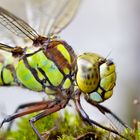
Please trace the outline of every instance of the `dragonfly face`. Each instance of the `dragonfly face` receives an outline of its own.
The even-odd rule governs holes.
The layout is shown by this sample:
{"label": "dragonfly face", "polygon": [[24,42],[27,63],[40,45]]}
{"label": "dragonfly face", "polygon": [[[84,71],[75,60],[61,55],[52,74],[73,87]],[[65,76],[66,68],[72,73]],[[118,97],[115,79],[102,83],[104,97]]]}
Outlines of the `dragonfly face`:
{"label": "dragonfly face", "polygon": [[77,62],[77,68],[76,81],[78,85],[78,86],[83,93],[87,93],[90,99],[96,102],[102,102],[112,96],[114,85],[115,87],[116,77],[115,64],[110,60],[106,60],[106,59],[102,57],[97,54],[93,53],[86,53],[78,57]]}

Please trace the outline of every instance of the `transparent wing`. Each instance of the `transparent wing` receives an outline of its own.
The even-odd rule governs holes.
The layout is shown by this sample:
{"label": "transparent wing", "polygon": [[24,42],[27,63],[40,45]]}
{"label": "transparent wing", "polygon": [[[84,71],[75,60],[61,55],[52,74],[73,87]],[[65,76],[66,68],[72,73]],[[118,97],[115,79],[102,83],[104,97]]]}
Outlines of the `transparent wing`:
{"label": "transparent wing", "polygon": [[4,50],[3,51],[12,53],[13,56],[18,57],[22,55],[24,55],[22,54],[26,51],[22,48],[17,46],[15,47],[14,47],[1,43],[0,44],[0,50]]}
{"label": "transparent wing", "polygon": [[[116,129],[115,129],[116,127],[114,129],[114,125],[113,125],[113,129],[108,127],[104,126],[101,124],[91,119],[90,118],[86,113],[84,109],[83,109],[81,105],[80,100],[81,91],[78,88],[75,92],[75,101],[74,99],[76,107],[76,108],[78,112],[85,122],[86,122],[91,125],[100,127],[101,128],[119,136],[125,139],[128,139],[119,132],[120,130],[119,128],[119,131]],[[90,96],[86,95],[88,96],[85,96],[86,101],[97,108],[102,114],[107,115],[105,114],[110,114],[116,122],[125,129],[129,128],[126,126],[128,125],[126,125],[111,111],[107,108],[101,105],[96,102],[95,103],[92,99],[91,101],[88,97]],[[116,126],[116,123],[115,125]]]}
{"label": "transparent wing", "polygon": [[36,40],[34,39],[38,38],[38,35],[36,31],[32,28],[25,22],[21,19],[12,14],[6,10],[4,8],[0,7],[0,24],[2,25],[18,36],[22,37],[23,38],[27,37],[31,39],[32,40]]}
{"label": "transparent wing", "polygon": [[82,0],[67,0],[63,6],[62,9],[61,8],[56,16],[56,18],[53,24],[52,23],[52,27],[51,27],[49,32],[52,33],[58,33],[68,25],[72,20],[75,15],[80,4],[80,1]]}
{"label": "transparent wing", "polygon": [[13,36],[10,31],[10,33],[9,34],[8,29],[6,32],[3,26],[1,24],[0,26],[0,39],[1,43],[9,45],[15,46],[16,44],[14,40]]}
{"label": "transparent wing", "polygon": [[112,125],[113,128],[120,132],[124,131],[125,129],[130,128],[119,118],[110,110],[102,105],[98,104],[95,105],[101,113],[105,115]]}
{"label": "transparent wing", "polygon": [[31,26],[35,28],[41,35],[47,35],[51,33],[58,33],[62,31],[72,20],[75,15],[82,0],[26,0],[25,2],[27,14],[28,16],[28,20]]}
{"label": "transparent wing", "polygon": [[125,129],[129,128],[122,120],[109,109],[106,107],[100,104],[99,104],[88,98],[88,96],[85,96],[86,101],[97,108],[102,114],[106,116],[106,117],[110,122],[111,126],[115,129],[113,130],[116,130],[120,132],[124,131]]}
{"label": "transparent wing", "polygon": [[3,51],[11,52],[12,48],[13,50],[14,48],[8,45],[1,43],[0,44],[0,50],[5,50]]}

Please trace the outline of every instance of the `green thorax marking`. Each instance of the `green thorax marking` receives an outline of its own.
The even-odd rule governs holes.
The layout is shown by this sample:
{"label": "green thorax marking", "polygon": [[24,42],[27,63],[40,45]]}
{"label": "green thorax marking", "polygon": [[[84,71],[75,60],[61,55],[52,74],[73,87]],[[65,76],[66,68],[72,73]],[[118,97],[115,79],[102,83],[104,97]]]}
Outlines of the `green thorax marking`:
{"label": "green thorax marking", "polygon": [[6,60],[4,56],[2,55],[0,55],[0,85],[9,85],[14,84],[15,80],[15,73],[14,66],[12,61],[10,61],[11,59],[10,57],[10,60]]}
{"label": "green thorax marking", "polygon": [[62,41],[52,41],[48,44],[47,49],[41,49],[35,52],[27,54],[25,54],[21,60],[19,62],[16,69],[17,77],[20,83],[21,83],[26,87],[32,90],[37,91],[42,91],[46,89],[47,88],[48,89],[55,90],[56,88],[65,89],[69,88],[71,84],[72,81],[71,80],[72,73],[74,72],[75,66],[76,55],[75,54],[71,47],[66,43]]}

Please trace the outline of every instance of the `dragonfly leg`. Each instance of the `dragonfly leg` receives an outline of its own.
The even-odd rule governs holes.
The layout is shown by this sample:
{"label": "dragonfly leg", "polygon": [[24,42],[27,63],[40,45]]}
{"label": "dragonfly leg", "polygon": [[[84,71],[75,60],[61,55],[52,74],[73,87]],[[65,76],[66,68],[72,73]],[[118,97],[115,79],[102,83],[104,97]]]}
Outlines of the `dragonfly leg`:
{"label": "dragonfly leg", "polygon": [[[34,125],[35,122],[43,118],[44,117],[49,115],[53,113],[58,111],[66,106],[69,100],[70,99],[65,99],[67,100],[60,101],[60,103],[58,103],[51,108],[47,109],[43,112],[37,115],[31,119],[30,120],[30,124],[32,128],[40,140],[43,140],[42,136],[40,134],[37,129]],[[47,135],[47,132],[46,133]]]}
{"label": "dragonfly leg", "polygon": [[20,112],[15,113],[11,115],[6,116],[0,125],[0,129],[2,127],[4,123],[9,122],[19,117],[30,114],[36,112],[49,108],[51,108],[51,107],[55,105],[53,104],[57,104],[55,103],[59,101],[55,100],[52,100],[54,101],[50,100],[43,103],[40,103],[40,106],[39,104],[34,106],[33,105],[31,102],[32,106],[28,107],[24,109]]}
{"label": "dragonfly leg", "polygon": [[104,126],[93,120],[91,120],[82,107],[80,101],[80,96],[81,92],[78,90],[77,89],[75,96],[75,103],[77,111],[83,120],[90,124],[90,125],[94,125],[106,130],[115,134],[127,140],[129,139],[126,138],[122,135],[116,131],[107,127]]}
{"label": "dragonfly leg", "polygon": [[[26,110],[30,108],[30,107],[41,106],[39,105],[44,105],[48,104],[49,102],[48,100],[48,103],[45,102],[47,101],[38,101],[40,102],[35,102],[22,104],[18,106],[14,113],[14,114],[18,112],[20,111],[18,110],[22,110],[25,109],[23,110],[27,109]],[[11,128],[14,121],[14,120],[15,119],[11,120],[7,128],[6,132],[10,131]]]}

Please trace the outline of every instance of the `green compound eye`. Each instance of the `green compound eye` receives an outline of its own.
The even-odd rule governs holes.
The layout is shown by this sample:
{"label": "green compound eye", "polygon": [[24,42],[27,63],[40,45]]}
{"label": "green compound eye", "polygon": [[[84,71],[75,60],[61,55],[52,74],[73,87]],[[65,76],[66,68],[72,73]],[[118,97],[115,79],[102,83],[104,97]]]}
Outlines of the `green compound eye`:
{"label": "green compound eye", "polygon": [[83,56],[80,56],[77,61],[78,69],[76,77],[76,80],[78,85],[82,92],[83,91],[84,93],[88,93],[91,92],[97,88],[99,82],[99,78],[98,65],[95,64],[93,67],[93,64],[88,60],[84,60],[86,59],[80,58]]}
{"label": "green compound eye", "polygon": [[113,88],[115,84],[116,79],[115,66],[113,63],[108,64],[108,61],[111,61],[109,60],[107,60],[106,63],[102,64],[100,67],[100,74],[101,80],[100,85],[105,91],[109,91],[109,90],[113,89]]}
{"label": "green compound eye", "polygon": [[76,79],[78,86],[83,93],[88,93],[90,98],[95,101],[98,102],[102,102],[107,99],[111,97],[113,92],[113,89],[115,85],[116,79],[115,65],[114,64],[111,60],[107,60],[97,54],[93,53],[85,53],[87,54],[80,55],[77,60],[77,64],[78,70],[77,69]]}

